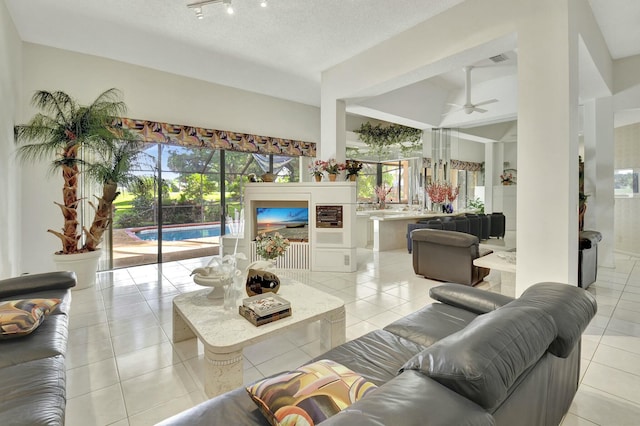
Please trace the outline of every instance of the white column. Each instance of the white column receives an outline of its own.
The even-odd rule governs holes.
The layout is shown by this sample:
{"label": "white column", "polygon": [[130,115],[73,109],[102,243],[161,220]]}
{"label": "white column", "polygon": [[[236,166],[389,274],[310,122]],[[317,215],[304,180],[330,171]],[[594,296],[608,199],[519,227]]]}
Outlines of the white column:
{"label": "white column", "polygon": [[494,211],[493,196],[493,190],[495,169],[494,154],[495,143],[485,143],[485,165],[484,172],[485,198],[484,202],[485,206],[485,213],[488,214],[492,213]]}
{"label": "white column", "polygon": [[578,35],[570,12],[571,0],[543,0],[538,2],[529,15],[519,26],[518,41],[518,186],[517,209],[518,214],[516,296],[537,282],[550,281],[577,285],[578,188]]}
{"label": "white column", "polygon": [[503,174],[504,166],[504,143],[500,142],[492,143],[493,147],[493,164],[494,164],[492,180],[493,185],[500,188],[493,188],[493,208],[492,212],[500,212],[504,213],[504,192],[501,186],[501,182],[500,175]]}
{"label": "white column", "polygon": [[598,247],[598,264],[607,267],[615,267],[614,258],[615,237],[614,232],[614,193],[613,189],[614,161],[614,139],[613,104],[612,97],[588,100],[584,105],[585,187],[585,194],[589,195],[585,217],[585,230],[596,230],[602,233],[603,239]]}
{"label": "white column", "polygon": [[334,157],[339,162],[344,162],[346,157],[346,105],[344,101],[337,99],[329,93],[323,92],[321,96],[321,142],[317,150],[317,157],[324,160]]}

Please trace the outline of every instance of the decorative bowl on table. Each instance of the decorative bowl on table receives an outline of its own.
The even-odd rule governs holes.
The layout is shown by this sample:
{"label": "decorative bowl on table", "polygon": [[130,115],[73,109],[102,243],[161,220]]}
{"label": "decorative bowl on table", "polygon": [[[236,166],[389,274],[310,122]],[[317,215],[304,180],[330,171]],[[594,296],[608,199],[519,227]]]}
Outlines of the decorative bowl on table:
{"label": "decorative bowl on table", "polygon": [[[214,274],[208,275],[204,274],[196,273],[193,278],[194,282],[199,285],[209,287],[213,287],[212,291],[208,293],[207,298],[212,299],[219,299],[224,297],[224,287],[233,283],[234,275],[220,274]],[[197,268],[200,269],[208,269],[206,268]]]}
{"label": "decorative bowl on table", "polygon": [[236,260],[234,256],[227,255],[223,258],[219,257],[214,257],[206,267],[200,267],[193,270],[191,274],[195,283],[202,286],[213,287],[212,291],[206,296],[210,299],[220,299],[225,297],[225,286],[232,285],[236,276],[239,272],[236,268]]}

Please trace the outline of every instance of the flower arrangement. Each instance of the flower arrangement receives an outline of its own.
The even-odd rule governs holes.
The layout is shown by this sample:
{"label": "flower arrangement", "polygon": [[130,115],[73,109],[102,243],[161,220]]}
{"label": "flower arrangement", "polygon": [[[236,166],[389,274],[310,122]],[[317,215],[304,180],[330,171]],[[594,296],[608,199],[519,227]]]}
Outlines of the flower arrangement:
{"label": "flower arrangement", "polygon": [[344,166],[344,170],[346,170],[347,174],[347,176],[355,175],[357,176],[359,171],[363,168],[363,163],[359,161],[355,160],[347,160]]}
{"label": "flower arrangement", "polygon": [[428,185],[426,189],[428,195],[432,203],[436,203],[441,204],[447,202],[451,203],[456,199],[459,193],[459,186],[454,186],[448,182],[435,182]]}
{"label": "flower arrangement", "polygon": [[376,186],[375,191],[376,196],[378,200],[383,206],[386,201],[386,198],[388,194],[392,191],[393,187],[391,185],[388,189],[386,185]]}
{"label": "flower arrangement", "polygon": [[503,185],[511,185],[513,182],[514,184],[513,174],[511,173],[505,173],[500,175],[500,178]]}
{"label": "flower arrangement", "polygon": [[336,174],[340,172],[338,171],[344,170],[345,165],[341,163],[338,163],[334,158],[330,158],[327,162],[323,162],[323,166],[324,170],[325,171],[329,174]]}
{"label": "flower arrangement", "polygon": [[324,170],[324,164],[325,162],[321,160],[317,160],[309,164],[309,170],[311,175],[317,177],[322,177]]}
{"label": "flower arrangement", "polygon": [[269,260],[274,260],[285,253],[290,244],[289,239],[284,238],[280,233],[276,232],[272,234],[268,234],[264,233],[256,237],[256,253],[263,258]]}

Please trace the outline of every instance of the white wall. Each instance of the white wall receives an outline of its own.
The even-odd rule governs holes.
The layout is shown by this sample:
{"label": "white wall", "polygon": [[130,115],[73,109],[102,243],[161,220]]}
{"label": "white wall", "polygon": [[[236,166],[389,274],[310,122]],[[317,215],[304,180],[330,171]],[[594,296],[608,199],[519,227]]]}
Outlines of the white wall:
{"label": "white wall", "polygon": [[[175,75],[115,61],[32,44],[25,43],[23,47],[24,65],[22,108],[19,120],[26,123],[34,113],[27,103],[35,90],[62,90],[77,98],[82,103],[89,103],[101,92],[112,87],[120,89],[129,108],[128,116],[134,118],[219,129],[315,142],[319,141],[320,115],[318,108]],[[62,224],[62,216],[52,201],[61,199],[62,180],[60,176],[46,174],[46,165],[24,166],[22,191],[25,195],[22,204],[24,225],[21,230],[25,240],[39,243],[24,245],[21,271],[26,272],[44,271],[53,268],[51,253],[60,249],[58,239],[46,233],[46,229],[59,229]]]}
{"label": "white wall", "polygon": [[451,157],[453,159],[461,161],[467,161],[481,163],[485,161],[485,148],[484,143],[476,142],[463,139],[458,139],[452,138]]}
{"label": "white wall", "polygon": [[[614,223],[615,245],[616,251],[632,254],[636,256],[640,256],[640,197],[632,198],[614,198]],[[640,123],[637,123],[615,129],[615,157],[614,159],[615,169],[632,168],[640,168]]]}
{"label": "white wall", "polygon": [[20,232],[20,184],[19,173],[13,153],[14,149],[13,127],[16,121],[20,93],[21,69],[21,45],[19,37],[7,10],[4,1],[0,5],[0,99],[2,103],[0,109],[0,191],[2,198],[0,205],[0,278],[5,278],[17,275],[20,269],[21,237]]}

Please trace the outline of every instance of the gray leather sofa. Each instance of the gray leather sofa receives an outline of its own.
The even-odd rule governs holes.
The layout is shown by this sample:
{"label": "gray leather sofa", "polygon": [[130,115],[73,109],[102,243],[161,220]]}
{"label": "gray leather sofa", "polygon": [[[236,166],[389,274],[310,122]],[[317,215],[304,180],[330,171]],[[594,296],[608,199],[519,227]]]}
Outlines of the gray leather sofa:
{"label": "gray leather sofa", "polygon": [[[430,289],[430,296],[440,302],[431,304],[385,327],[339,346],[316,358],[334,360],[379,386],[376,390],[321,424],[330,426],[389,425],[516,425],[523,426],[558,425],[569,407],[578,387],[581,335],[598,309],[594,297],[583,289],[559,283],[540,283],[529,288],[517,299],[458,284],[447,284]],[[207,401],[164,421],[161,425],[269,425],[243,387]]]}
{"label": "gray leather sofa", "polygon": [[415,273],[431,279],[470,285],[475,285],[481,281],[491,270],[473,265],[473,259],[492,253],[492,250],[479,248],[479,241],[477,237],[466,233],[429,229],[419,229],[411,232],[412,245],[413,267]]}
{"label": "gray leather sofa", "polygon": [[37,298],[57,298],[63,301],[45,319],[40,326],[29,335],[0,341],[0,424],[5,425],[64,425],[66,400],[66,379],[65,356],[67,344],[68,324],[68,316],[71,300],[70,288],[76,285],[75,272],[52,272],[50,273],[27,275],[0,281],[0,301]]}

